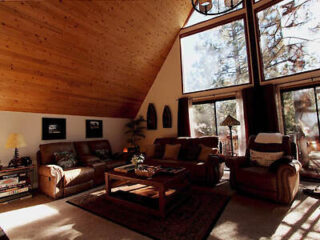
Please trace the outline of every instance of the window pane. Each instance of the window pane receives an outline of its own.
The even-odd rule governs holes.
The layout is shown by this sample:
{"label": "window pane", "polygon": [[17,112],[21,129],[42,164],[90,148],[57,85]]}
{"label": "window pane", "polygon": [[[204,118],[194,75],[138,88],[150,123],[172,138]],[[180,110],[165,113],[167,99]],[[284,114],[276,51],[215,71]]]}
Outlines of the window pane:
{"label": "window pane", "polygon": [[[231,155],[230,134],[230,132],[229,127],[224,126],[220,126],[221,122],[223,122],[228,115],[230,115],[235,118],[237,119],[237,101],[234,99],[231,100],[217,101],[216,104],[217,122],[219,139],[222,142],[223,146],[223,150],[225,154],[230,155]],[[237,156],[238,149],[239,147],[238,140],[238,136],[239,126],[234,126],[233,128],[232,126],[233,144],[234,152]]]}
{"label": "window pane", "polygon": [[320,13],[319,8],[320,4],[320,0],[285,0],[258,13],[258,17],[260,34],[260,48],[263,61],[264,75],[266,80],[279,77],[295,74],[320,68]]}
{"label": "window pane", "polygon": [[[196,11],[193,11],[185,27],[188,27],[214,18],[224,15],[225,14],[211,15],[207,15],[207,16]],[[212,2],[213,4],[212,11],[209,11],[209,13],[213,11],[217,12],[217,10],[215,10],[219,8],[221,12],[222,11],[226,9],[225,4],[225,0],[217,0]],[[242,8],[244,4],[240,4],[238,7],[228,12],[229,13]]]}
{"label": "window pane", "polygon": [[194,120],[193,118],[194,124],[194,132],[196,137],[205,136],[212,136],[216,135],[216,127],[215,120],[214,105],[213,103],[210,103],[206,104],[201,104],[193,105],[193,112]]}
{"label": "window pane", "polygon": [[244,20],[239,20],[208,30],[182,38],[181,41],[181,45],[183,81],[183,92],[186,93],[231,86],[249,83],[248,65],[246,43],[244,24]]}
{"label": "window pane", "polygon": [[296,140],[298,147],[299,151],[299,159],[302,163],[304,167],[311,168],[314,163],[319,164],[320,149],[319,144],[319,133],[316,104],[315,101],[314,88],[309,88],[305,89],[297,90],[282,93],[283,103],[283,107],[284,119],[286,134],[293,135]]}
{"label": "window pane", "polygon": [[[219,139],[222,144],[222,148],[223,154],[231,155],[230,134],[228,127],[220,126],[220,124],[229,114],[237,119],[237,102],[234,98],[230,100],[226,100],[218,101],[215,103],[211,103],[197,104],[193,105],[193,132],[196,137],[207,136],[216,136],[217,132],[215,120],[217,116],[217,122],[218,132]],[[239,127],[232,127],[233,139],[234,154],[238,155],[239,146],[238,141],[238,135]],[[217,115],[215,118],[215,105],[216,107],[216,113]]]}

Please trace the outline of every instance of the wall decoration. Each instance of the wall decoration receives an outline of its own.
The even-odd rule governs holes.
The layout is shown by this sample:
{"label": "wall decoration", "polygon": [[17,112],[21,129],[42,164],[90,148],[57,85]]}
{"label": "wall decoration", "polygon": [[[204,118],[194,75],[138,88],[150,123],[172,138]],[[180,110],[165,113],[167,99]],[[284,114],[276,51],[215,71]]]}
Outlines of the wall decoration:
{"label": "wall decoration", "polygon": [[152,130],[156,130],[157,128],[157,115],[156,110],[154,104],[150,103],[148,107],[147,114],[147,129]]}
{"label": "wall decoration", "polygon": [[103,121],[101,120],[86,120],[86,138],[102,138],[103,136]]}
{"label": "wall decoration", "polygon": [[42,140],[51,140],[62,139],[66,139],[66,119],[64,118],[42,118]]}
{"label": "wall decoration", "polygon": [[170,108],[167,104],[164,108],[162,117],[163,127],[164,128],[172,128],[172,116]]}

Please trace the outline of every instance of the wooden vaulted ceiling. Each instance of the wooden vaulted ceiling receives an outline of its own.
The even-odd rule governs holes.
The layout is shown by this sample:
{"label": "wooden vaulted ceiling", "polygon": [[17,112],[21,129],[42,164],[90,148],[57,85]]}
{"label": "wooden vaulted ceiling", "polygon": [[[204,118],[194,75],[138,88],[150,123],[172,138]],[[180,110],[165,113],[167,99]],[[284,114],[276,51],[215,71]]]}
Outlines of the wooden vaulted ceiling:
{"label": "wooden vaulted ceiling", "polygon": [[77,0],[55,0],[27,1],[8,0],[0,2],[0,110],[64,114],[94,116],[117,117],[134,117],[146,95],[163,63],[179,31],[192,8],[189,0]]}

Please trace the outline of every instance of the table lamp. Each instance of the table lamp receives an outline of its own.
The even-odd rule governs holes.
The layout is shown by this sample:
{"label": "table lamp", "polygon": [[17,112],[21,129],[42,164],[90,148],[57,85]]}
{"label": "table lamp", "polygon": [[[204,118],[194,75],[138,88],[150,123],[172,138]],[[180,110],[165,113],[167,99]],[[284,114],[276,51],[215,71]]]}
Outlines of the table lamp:
{"label": "table lamp", "polygon": [[231,150],[232,156],[234,155],[233,148],[232,130],[232,126],[235,126],[240,125],[240,122],[231,116],[229,114],[225,119],[220,125],[221,126],[228,126],[230,131],[230,136],[231,146]]}
{"label": "table lamp", "polygon": [[19,154],[18,148],[25,147],[26,145],[26,143],[23,136],[21,134],[13,133],[9,135],[7,142],[5,146],[6,148],[11,149],[15,149],[14,154],[14,156],[12,160],[10,161],[9,166],[9,167],[14,166],[12,167],[17,167],[18,164]]}

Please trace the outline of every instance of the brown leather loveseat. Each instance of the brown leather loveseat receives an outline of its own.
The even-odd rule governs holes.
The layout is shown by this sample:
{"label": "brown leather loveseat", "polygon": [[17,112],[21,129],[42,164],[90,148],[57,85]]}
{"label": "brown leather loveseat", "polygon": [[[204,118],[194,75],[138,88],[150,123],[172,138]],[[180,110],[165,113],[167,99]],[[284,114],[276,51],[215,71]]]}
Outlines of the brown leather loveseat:
{"label": "brown leather loveseat", "polygon": [[[197,160],[197,156],[199,155],[199,151],[201,150],[200,145],[201,144],[211,148],[218,148],[218,137],[212,136],[214,137],[188,138],[159,138],[155,140],[154,144],[158,146],[157,153],[158,157],[151,156],[147,156],[146,163],[152,165],[160,165],[164,167],[183,167],[189,170],[190,174],[190,178],[191,182],[197,184],[210,186],[214,185],[219,182],[224,172],[224,162],[216,155],[209,155],[207,160],[203,162]],[[165,144],[182,144],[179,153],[178,160],[166,159],[162,159],[165,149]]]}
{"label": "brown leather loveseat", "polygon": [[[123,161],[115,161],[111,159],[104,160],[97,157],[94,152],[97,149],[103,149],[109,151],[111,156],[111,148],[108,140],[100,140],[96,141],[72,142],[60,142],[40,145],[40,150],[37,155],[38,165],[38,178],[40,190],[47,195],[55,199],[68,196],[91,188],[96,185],[102,184],[104,181],[104,173],[108,166],[118,166],[126,163]],[[54,154],[58,152],[67,152],[72,153],[76,156],[77,162],[76,166],[66,169],[64,169],[56,164]]]}

